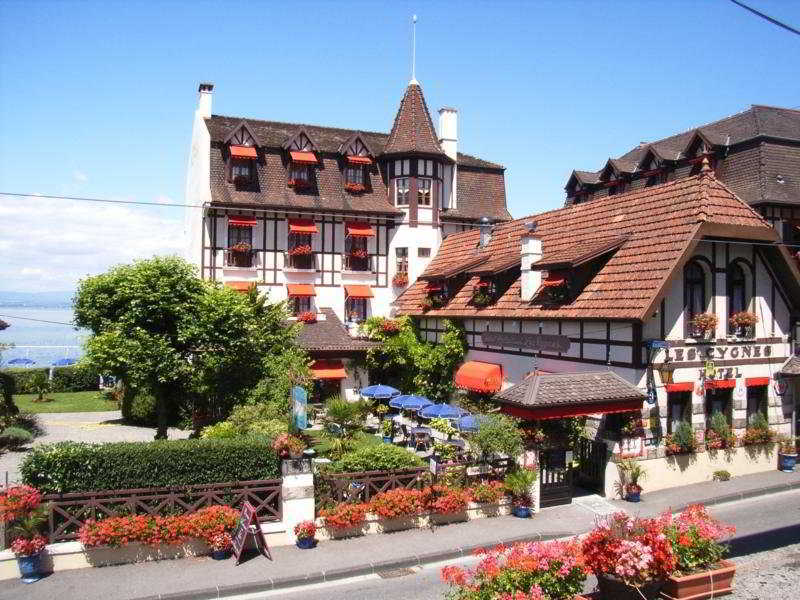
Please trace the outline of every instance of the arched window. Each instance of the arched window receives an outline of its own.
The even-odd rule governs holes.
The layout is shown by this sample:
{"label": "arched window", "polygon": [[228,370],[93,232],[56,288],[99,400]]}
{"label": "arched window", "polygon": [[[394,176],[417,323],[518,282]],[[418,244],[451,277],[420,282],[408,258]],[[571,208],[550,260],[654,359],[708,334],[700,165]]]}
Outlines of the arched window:
{"label": "arched window", "polygon": [[728,267],[727,280],[728,311],[729,317],[738,312],[746,311],[749,303],[746,292],[746,280],[745,273],[740,264],[736,263],[733,263]]}
{"label": "arched window", "polygon": [[701,265],[697,261],[692,261],[687,264],[684,270],[684,289],[686,312],[686,320],[689,321],[695,316],[706,311],[706,296],[705,273]]}

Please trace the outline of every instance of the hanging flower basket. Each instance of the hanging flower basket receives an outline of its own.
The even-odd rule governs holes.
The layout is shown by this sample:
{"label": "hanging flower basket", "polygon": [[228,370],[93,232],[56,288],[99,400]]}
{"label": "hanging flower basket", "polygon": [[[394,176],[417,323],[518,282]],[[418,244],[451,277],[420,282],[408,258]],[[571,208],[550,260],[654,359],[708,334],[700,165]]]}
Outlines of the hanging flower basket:
{"label": "hanging flower basket", "polygon": [[289,256],[307,256],[312,254],[312,247],[308,244],[303,244],[292,247],[288,251]]}
{"label": "hanging flower basket", "polygon": [[354,183],[345,183],[345,190],[351,193],[360,193],[365,192],[366,188],[364,184]]}
{"label": "hanging flower basket", "polygon": [[403,272],[395,274],[392,280],[392,285],[395,287],[403,287],[407,285],[409,280],[407,274]]}

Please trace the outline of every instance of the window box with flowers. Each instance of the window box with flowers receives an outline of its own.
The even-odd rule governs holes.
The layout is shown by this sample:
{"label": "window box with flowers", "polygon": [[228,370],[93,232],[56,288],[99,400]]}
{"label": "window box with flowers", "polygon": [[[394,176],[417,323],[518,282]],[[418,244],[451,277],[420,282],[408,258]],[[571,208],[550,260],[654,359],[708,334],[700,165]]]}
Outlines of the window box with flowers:
{"label": "window box with flowers", "polygon": [[345,190],[351,193],[363,193],[366,189],[365,185],[360,183],[345,183]]}
{"label": "window box with flowers", "polygon": [[290,247],[287,251],[289,266],[291,268],[309,270],[314,268],[313,261],[313,251],[310,244],[297,244]]}
{"label": "window box with flowers", "polygon": [[226,258],[226,265],[230,266],[247,268],[252,267],[253,257],[253,252],[251,244],[244,242],[239,242],[228,248]]}
{"label": "window box with flowers", "polygon": [[478,291],[475,292],[472,297],[471,302],[475,307],[481,308],[485,307],[491,304],[493,300],[490,294],[486,290],[486,288],[478,288]]}
{"label": "window box with flowers", "polygon": [[714,335],[718,322],[717,316],[713,313],[701,313],[693,317],[689,324],[689,335],[692,337],[702,339],[710,339]]}
{"label": "window box with flowers", "polygon": [[309,324],[316,323],[317,321],[317,316],[315,312],[309,311],[300,312],[296,317],[298,321]]}
{"label": "window box with flowers", "polygon": [[363,534],[364,530],[368,505],[361,503],[340,503],[332,508],[321,510],[320,515],[324,526],[332,538],[338,539],[346,537],[350,537]]}
{"label": "window box with flowers", "polygon": [[758,316],[754,313],[743,311],[732,314],[729,320],[730,330],[733,335],[739,338],[750,339],[755,337],[755,326],[759,320]]}
{"label": "window box with flowers", "polygon": [[663,440],[667,455],[693,454],[697,451],[698,445],[697,439],[691,424],[687,422],[680,422],[673,432],[664,436]]}
{"label": "window box with flowers", "polygon": [[308,189],[312,187],[310,181],[306,179],[296,178],[290,178],[288,181],[288,186],[293,188],[296,190],[301,190]]}
{"label": "window box with flowers", "polygon": [[392,285],[395,287],[405,287],[409,281],[407,273],[403,272],[398,272],[400,273],[395,274],[392,280]]}
{"label": "window box with flowers", "polygon": [[426,508],[431,514],[431,522],[434,524],[444,524],[462,521],[466,521],[468,517],[466,512],[469,497],[466,491],[464,490],[437,485],[433,485],[423,490],[423,503]]}

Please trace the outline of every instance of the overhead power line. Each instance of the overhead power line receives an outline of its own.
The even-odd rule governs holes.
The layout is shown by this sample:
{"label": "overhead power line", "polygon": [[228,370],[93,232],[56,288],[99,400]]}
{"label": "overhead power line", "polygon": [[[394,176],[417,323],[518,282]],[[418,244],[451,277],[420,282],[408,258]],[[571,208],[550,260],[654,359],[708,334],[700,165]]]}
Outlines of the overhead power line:
{"label": "overhead power line", "polygon": [[37,322],[43,323],[65,325],[74,326],[74,323],[62,322],[47,320],[25,317],[18,316],[12,315],[6,315],[0,314],[0,317]]}
{"label": "overhead power line", "polygon": [[740,7],[765,20],[794,34],[800,35],[800,30],[797,29],[774,18],[751,7],[738,0],[730,0],[731,2]]}

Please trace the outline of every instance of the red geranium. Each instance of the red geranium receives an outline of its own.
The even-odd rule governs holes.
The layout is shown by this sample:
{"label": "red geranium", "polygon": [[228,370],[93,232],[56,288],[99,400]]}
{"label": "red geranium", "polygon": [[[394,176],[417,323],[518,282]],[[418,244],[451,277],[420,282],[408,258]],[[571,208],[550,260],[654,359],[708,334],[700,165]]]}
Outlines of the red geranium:
{"label": "red geranium", "polygon": [[365,504],[340,503],[333,508],[328,510],[324,510],[320,512],[325,525],[328,529],[339,530],[357,527],[364,523],[368,506]]}
{"label": "red geranium", "polygon": [[439,514],[448,514],[460,512],[466,510],[468,499],[468,495],[465,491],[453,488],[449,488],[442,486],[434,485],[423,490],[423,501],[426,508],[431,512]]}
{"label": "red geranium", "polygon": [[20,557],[26,557],[35,555],[41,552],[46,547],[47,541],[45,537],[40,535],[37,535],[30,539],[22,537],[14,539],[11,544],[11,549],[15,556]]}
{"label": "red geranium", "polygon": [[474,502],[483,503],[497,503],[505,496],[506,490],[504,484],[499,481],[492,481],[487,483],[480,483],[467,490],[470,500]]}
{"label": "red geranium", "polygon": [[299,539],[314,539],[316,532],[316,526],[314,522],[310,520],[306,520],[298,523],[294,528],[294,532],[295,536]]}
{"label": "red geranium", "polygon": [[409,280],[408,279],[408,275],[404,272],[400,272],[395,275],[392,280],[392,285],[395,287],[402,287],[407,285]]}
{"label": "red geranium", "polygon": [[381,324],[381,331],[384,333],[395,333],[399,332],[401,328],[400,324],[396,321],[392,319],[384,319]]}
{"label": "red geranium", "polygon": [[317,322],[317,318],[316,313],[309,311],[305,311],[297,314],[297,320],[302,322],[311,324]]}
{"label": "red geranium", "polygon": [[369,511],[383,518],[389,519],[412,516],[422,513],[424,509],[422,492],[414,489],[397,488],[389,491],[383,492],[373,497],[369,504]]}
{"label": "red geranium", "polygon": [[4,522],[10,522],[25,517],[38,507],[41,502],[41,493],[36,489],[27,485],[19,485],[7,489],[7,491],[0,493],[0,519]]}

